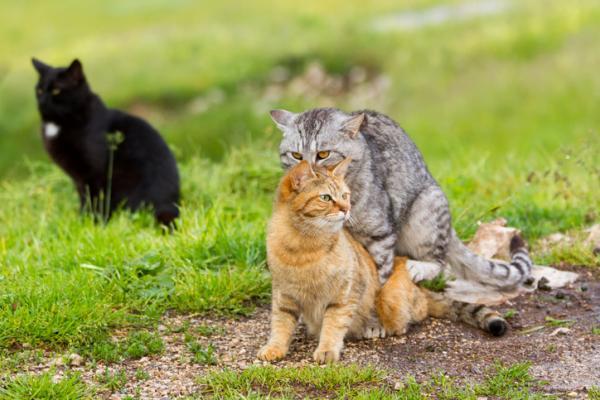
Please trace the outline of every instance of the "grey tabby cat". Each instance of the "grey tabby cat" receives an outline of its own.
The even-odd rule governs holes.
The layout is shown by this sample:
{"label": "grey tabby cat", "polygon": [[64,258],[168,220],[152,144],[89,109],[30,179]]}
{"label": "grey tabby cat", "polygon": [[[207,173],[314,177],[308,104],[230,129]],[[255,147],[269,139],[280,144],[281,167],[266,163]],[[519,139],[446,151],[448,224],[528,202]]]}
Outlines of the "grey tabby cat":
{"label": "grey tabby cat", "polygon": [[280,157],[283,168],[288,169],[304,159],[321,166],[334,165],[348,157],[353,160],[345,179],[352,192],[352,216],[347,225],[353,236],[365,246],[376,262],[381,282],[386,281],[393,269],[394,255],[407,256],[416,260],[434,262],[442,266],[449,265],[454,275],[503,289],[514,288],[529,279],[532,265],[524,241],[518,236],[511,243],[511,262],[507,263],[487,260],[471,252],[460,240],[452,227],[448,201],[440,187],[428,170],[421,154],[414,143],[394,121],[385,115],[371,111],[360,111],[347,114],[334,108],[317,108],[298,114],[283,110],[271,110],[271,117],[284,135],[280,145]]}

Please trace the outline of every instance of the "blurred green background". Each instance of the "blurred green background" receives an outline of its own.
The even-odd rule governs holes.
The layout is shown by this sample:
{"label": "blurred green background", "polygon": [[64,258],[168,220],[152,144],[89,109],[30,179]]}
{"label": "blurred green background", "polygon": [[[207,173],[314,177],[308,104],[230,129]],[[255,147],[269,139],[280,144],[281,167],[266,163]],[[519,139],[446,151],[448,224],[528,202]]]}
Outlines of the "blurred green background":
{"label": "blurred green background", "polygon": [[585,150],[598,143],[600,82],[600,4],[596,1],[517,1],[487,0],[470,2],[418,0],[401,1],[352,1],[330,0],[301,2],[271,1],[110,0],[89,2],[28,0],[2,3],[0,26],[0,176],[11,177],[27,174],[26,160],[49,160],[43,151],[33,89],[37,77],[29,61],[33,55],[53,65],[65,65],[77,56],[82,60],[93,89],[111,106],[125,109],[147,118],[161,130],[181,161],[197,156],[219,160],[228,148],[274,134],[267,110],[278,106],[298,110],[310,107],[334,105],[345,109],[370,108],[385,112],[400,122],[419,145],[433,169],[444,169],[452,158],[468,163],[483,159],[497,168],[508,168],[508,155],[535,160],[540,169],[560,149]]}

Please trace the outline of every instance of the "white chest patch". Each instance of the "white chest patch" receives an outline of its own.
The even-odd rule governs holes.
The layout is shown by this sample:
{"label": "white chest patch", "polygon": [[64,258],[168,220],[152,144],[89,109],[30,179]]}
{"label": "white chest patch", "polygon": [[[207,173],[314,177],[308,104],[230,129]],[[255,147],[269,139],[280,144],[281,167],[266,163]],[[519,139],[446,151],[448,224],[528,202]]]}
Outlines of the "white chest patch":
{"label": "white chest patch", "polygon": [[60,132],[60,127],[52,122],[48,122],[44,124],[44,136],[49,139],[51,139],[57,136]]}

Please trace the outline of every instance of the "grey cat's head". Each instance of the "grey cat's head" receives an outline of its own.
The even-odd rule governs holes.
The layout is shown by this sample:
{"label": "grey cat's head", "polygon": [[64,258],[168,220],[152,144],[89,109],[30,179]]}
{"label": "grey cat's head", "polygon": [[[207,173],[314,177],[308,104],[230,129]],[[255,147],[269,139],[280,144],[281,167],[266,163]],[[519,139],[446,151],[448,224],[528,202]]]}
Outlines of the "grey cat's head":
{"label": "grey cat's head", "polygon": [[297,114],[283,110],[271,110],[271,117],[284,135],[280,145],[280,158],[283,168],[288,169],[301,161],[306,160],[315,165],[326,166],[336,165],[349,156],[355,162],[362,160],[365,144],[364,139],[360,133],[360,128],[364,120],[364,114],[347,114],[339,110],[331,108],[316,108]]}

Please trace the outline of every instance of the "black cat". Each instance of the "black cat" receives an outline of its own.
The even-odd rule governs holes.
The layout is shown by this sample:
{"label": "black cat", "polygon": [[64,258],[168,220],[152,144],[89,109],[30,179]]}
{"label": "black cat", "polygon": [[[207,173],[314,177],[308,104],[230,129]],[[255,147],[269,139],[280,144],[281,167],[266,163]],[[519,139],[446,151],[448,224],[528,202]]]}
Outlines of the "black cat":
{"label": "black cat", "polygon": [[93,211],[107,217],[120,205],[135,211],[142,205],[153,205],[157,221],[169,226],[179,214],[178,206],[180,191],[179,176],[176,162],[168,147],[157,131],[144,120],[117,110],[107,108],[99,97],[91,91],[84,75],[81,63],[76,58],[69,67],[54,68],[34,58],[32,62],[39,75],[36,91],[38,107],[42,120],[42,134],[45,147],[52,158],[73,180],[79,195],[82,209],[91,206]]}

